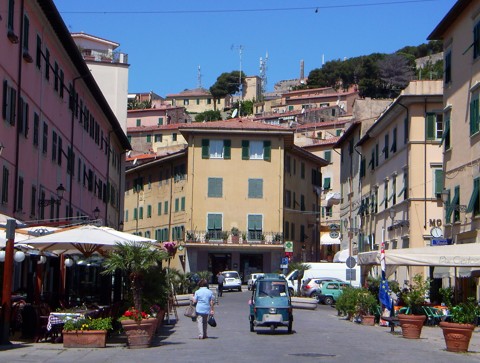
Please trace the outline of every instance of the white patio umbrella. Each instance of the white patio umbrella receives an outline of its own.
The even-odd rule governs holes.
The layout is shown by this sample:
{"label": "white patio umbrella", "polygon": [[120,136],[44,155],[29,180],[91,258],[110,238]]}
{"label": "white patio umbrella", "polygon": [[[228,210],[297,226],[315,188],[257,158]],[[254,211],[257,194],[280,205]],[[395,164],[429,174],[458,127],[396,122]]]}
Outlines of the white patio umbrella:
{"label": "white patio umbrella", "polygon": [[103,227],[98,227],[114,235],[119,237],[124,238],[132,242],[144,242],[153,243],[158,242],[154,239],[147,238],[145,237],[139,236],[129,233],[119,231],[109,227],[101,226]]}
{"label": "white patio umbrella", "polygon": [[0,213],[0,225],[1,227],[5,227],[8,219],[14,219],[16,222],[16,226],[17,228],[24,227],[27,225],[23,222],[19,220],[9,216]]}
{"label": "white patio umbrella", "polygon": [[95,253],[104,254],[106,251],[113,250],[118,243],[124,244],[139,243],[141,241],[135,241],[130,238],[123,237],[112,233],[104,228],[91,225],[84,225],[61,230],[44,236],[33,238],[27,241],[29,245],[41,251],[53,251],[57,253],[73,253],[72,251],[77,250],[82,253],[86,258]]}

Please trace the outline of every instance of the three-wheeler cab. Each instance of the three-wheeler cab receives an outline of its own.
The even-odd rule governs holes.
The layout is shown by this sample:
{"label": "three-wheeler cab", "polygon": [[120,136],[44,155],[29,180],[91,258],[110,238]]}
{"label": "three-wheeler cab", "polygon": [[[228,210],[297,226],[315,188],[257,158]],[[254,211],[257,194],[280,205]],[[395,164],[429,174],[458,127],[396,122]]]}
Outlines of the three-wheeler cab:
{"label": "three-wheeler cab", "polygon": [[288,333],[292,333],[293,319],[292,307],[290,294],[288,288],[288,283],[286,279],[278,274],[266,274],[257,279],[252,289],[252,296],[250,302],[250,331],[254,332],[256,327],[269,327],[271,331],[282,326],[287,327]]}

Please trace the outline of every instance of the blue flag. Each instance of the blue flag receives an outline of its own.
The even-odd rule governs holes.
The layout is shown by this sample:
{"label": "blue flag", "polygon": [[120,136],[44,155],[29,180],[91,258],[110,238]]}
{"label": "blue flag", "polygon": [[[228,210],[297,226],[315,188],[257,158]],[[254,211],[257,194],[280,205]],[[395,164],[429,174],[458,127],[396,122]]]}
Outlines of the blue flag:
{"label": "blue flag", "polygon": [[386,268],[385,257],[384,242],[382,242],[381,247],[380,259],[381,269],[381,279],[379,293],[379,300],[383,306],[390,310],[391,312],[392,308],[392,301],[389,294],[389,287],[388,282],[386,278]]}

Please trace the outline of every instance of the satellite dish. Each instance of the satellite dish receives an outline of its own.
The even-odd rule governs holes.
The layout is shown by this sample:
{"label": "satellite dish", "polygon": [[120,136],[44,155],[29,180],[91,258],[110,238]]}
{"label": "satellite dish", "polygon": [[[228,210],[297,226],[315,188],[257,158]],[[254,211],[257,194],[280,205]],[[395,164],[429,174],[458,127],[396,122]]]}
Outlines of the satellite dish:
{"label": "satellite dish", "polygon": [[133,162],[133,165],[136,165],[137,163],[137,158],[135,158]]}
{"label": "satellite dish", "polygon": [[126,155],[127,157],[131,157],[130,156],[132,152],[132,150],[129,150]]}
{"label": "satellite dish", "polygon": [[235,118],[237,116],[238,110],[239,109],[235,109],[232,113],[232,116],[230,117]]}

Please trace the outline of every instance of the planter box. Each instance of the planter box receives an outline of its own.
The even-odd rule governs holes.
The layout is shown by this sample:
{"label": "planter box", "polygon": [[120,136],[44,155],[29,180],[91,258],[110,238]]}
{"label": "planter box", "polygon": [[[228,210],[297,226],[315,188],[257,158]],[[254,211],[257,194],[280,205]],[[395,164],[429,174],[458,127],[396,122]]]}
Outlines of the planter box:
{"label": "planter box", "polygon": [[467,352],[473,331],[474,331],[475,327],[473,324],[464,324],[445,322],[440,322],[440,327],[442,328],[447,350],[453,352]]}
{"label": "planter box", "polygon": [[106,348],[106,340],[107,330],[91,330],[89,331],[63,331],[63,344],[65,348]]}
{"label": "planter box", "polygon": [[144,348],[150,347],[152,339],[157,327],[157,323],[158,323],[156,318],[150,318],[148,319],[144,319],[140,322],[136,322],[135,320],[122,320],[121,323],[124,330],[127,336],[128,344],[129,349]]}
{"label": "planter box", "polygon": [[426,315],[413,315],[399,314],[398,317],[400,324],[402,328],[402,334],[404,338],[411,339],[419,339],[421,334],[422,329],[424,322],[426,319]]}

